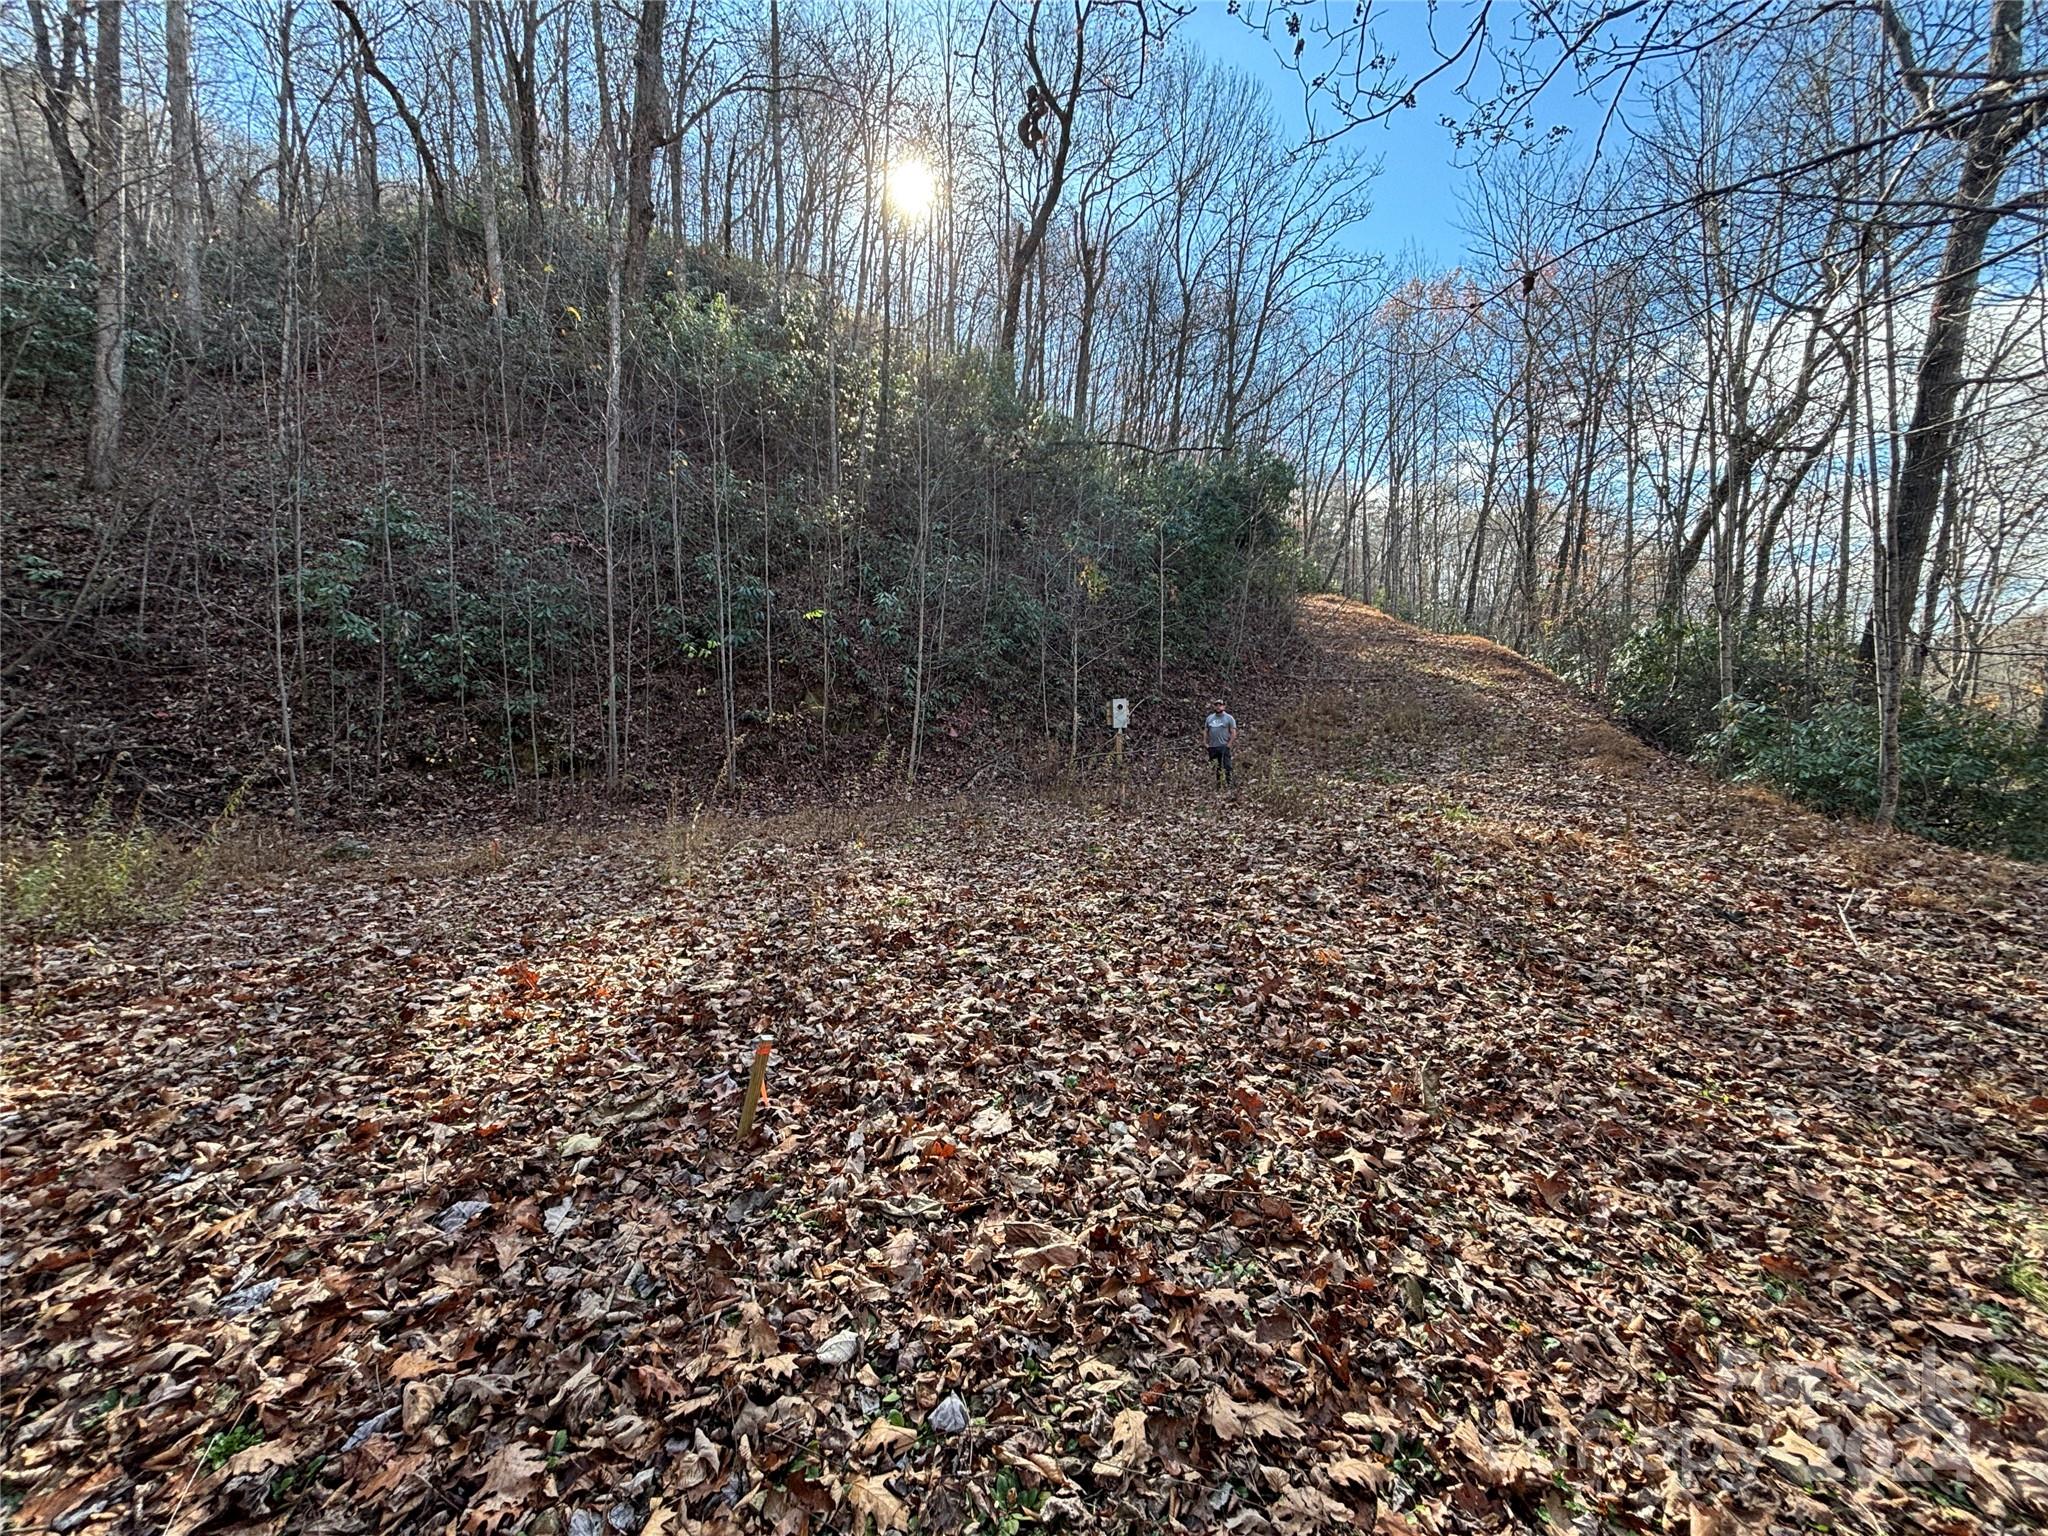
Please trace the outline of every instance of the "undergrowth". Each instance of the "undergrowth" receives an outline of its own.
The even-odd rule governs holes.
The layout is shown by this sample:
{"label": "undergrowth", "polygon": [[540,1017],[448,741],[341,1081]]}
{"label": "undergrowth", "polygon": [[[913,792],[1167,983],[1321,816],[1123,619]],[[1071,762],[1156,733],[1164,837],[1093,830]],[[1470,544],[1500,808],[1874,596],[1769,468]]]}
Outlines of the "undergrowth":
{"label": "undergrowth", "polygon": [[40,837],[11,834],[0,842],[0,925],[41,927],[60,934],[88,934],[138,922],[172,920],[244,851],[231,841],[247,785],[239,787],[200,838],[190,842],[142,823],[139,807],[125,822],[114,817],[109,794],[104,792],[78,828]]}

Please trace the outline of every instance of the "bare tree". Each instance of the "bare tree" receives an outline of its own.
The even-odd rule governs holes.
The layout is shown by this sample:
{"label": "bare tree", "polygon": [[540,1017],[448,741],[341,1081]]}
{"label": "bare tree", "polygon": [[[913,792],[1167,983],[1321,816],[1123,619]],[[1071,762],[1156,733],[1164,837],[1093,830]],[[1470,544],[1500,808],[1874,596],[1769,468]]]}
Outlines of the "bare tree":
{"label": "bare tree", "polygon": [[90,490],[112,490],[119,482],[127,349],[127,183],[123,152],[125,130],[122,77],[122,0],[99,0],[94,67],[94,111],[90,145],[93,252],[96,271],[92,406],[85,483]]}
{"label": "bare tree", "polygon": [[164,11],[172,252],[179,322],[187,351],[197,351],[204,334],[204,308],[201,287],[200,252],[201,235],[197,191],[197,122],[192,99],[193,80],[189,0],[165,0]]}
{"label": "bare tree", "polygon": [[58,169],[67,200],[80,219],[90,219],[92,212],[85,170],[72,143],[73,119],[79,109],[78,97],[86,53],[85,22],[89,7],[86,0],[67,0],[53,39],[51,27],[52,0],[28,0],[36,65],[36,105],[45,125],[50,151]]}
{"label": "bare tree", "polygon": [[639,13],[632,55],[632,99],[624,149],[623,199],[625,203],[621,278],[626,292],[637,295],[644,285],[647,244],[654,224],[652,175],[655,152],[668,137],[669,108],[662,54],[667,14],[667,0],[643,0]]}
{"label": "bare tree", "polygon": [[1034,169],[1033,186],[1027,194],[1024,221],[1008,241],[996,348],[1013,369],[1026,290],[1065,190],[1083,102],[1095,97],[1127,94],[1135,85],[1148,47],[1161,33],[1142,0],[1070,0],[1070,15],[1048,33],[1040,27],[1046,11],[1045,0],[1033,0],[1027,17],[1012,18],[1028,78],[1016,134]]}
{"label": "bare tree", "polygon": [[544,202],[540,164],[541,136],[539,97],[538,42],[542,20],[539,0],[494,0],[492,11],[498,25],[500,56],[505,84],[509,147],[519,173],[520,188],[530,228],[537,233],[544,222]]}
{"label": "bare tree", "polygon": [[448,193],[441,165],[430,144],[424,127],[403,93],[381,66],[374,46],[357,12],[348,0],[331,0],[346,23],[359,51],[362,70],[383,89],[408,132],[429,190],[435,225],[445,239],[451,228]]}
{"label": "bare tree", "polygon": [[479,0],[468,0],[468,54],[472,92],[474,131],[479,177],[479,196],[486,263],[487,298],[502,359],[503,330],[506,311],[505,270],[500,237],[496,165],[489,94],[486,88],[483,53],[485,34]]}
{"label": "bare tree", "polygon": [[2044,121],[2044,104],[2021,98],[2023,0],[1988,0],[1982,72],[1967,72],[1983,82],[1961,102],[1943,109],[1931,77],[1917,59],[1912,33],[1891,0],[1881,0],[1880,15],[1904,85],[1930,120],[1938,121],[1959,146],[1962,160],[1952,200],[1954,213],[1932,291],[1926,331],[1915,373],[1912,415],[1905,434],[1904,455],[1886,517],[1874,621],[1883,720],[1877,821],[1889,826],[1898,812],[1900,776],[1899,709],[1914,604],[1945,477],[1951,471],[1971,319],[1991,236],[2003,212],[1997,205],[1999,185],[2015,153]]}

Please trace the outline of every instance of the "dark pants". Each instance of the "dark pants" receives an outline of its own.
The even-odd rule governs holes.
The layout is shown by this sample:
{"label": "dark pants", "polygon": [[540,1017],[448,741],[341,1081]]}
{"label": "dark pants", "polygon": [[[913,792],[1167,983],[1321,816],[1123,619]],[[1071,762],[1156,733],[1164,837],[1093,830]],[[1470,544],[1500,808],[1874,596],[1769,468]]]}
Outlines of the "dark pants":
{"label": "dark pants", "polygon": [[1208,747],[1208,755],[1216,767],[1216,779],[1219,786],[1229,786],[1232,781],[1232,763],[1231,748],[1227,745]]}

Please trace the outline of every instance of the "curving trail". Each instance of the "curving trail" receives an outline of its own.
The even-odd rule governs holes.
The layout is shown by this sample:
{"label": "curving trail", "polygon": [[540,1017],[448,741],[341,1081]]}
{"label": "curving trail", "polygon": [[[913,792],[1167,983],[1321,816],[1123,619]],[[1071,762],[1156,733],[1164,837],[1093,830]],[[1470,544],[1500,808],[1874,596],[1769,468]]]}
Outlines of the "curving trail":
{"label": "curving trail", "polygon": [[[1457,1531],[1527,1526],[1685,1531],[2011,1528],[2048,1518],[2048,1159],[2048,883],[2039,871],[1836,827],[1642,749],[1539,669],[1485,642],[1424,635],[1357,605],[1311,600],[1308,661],[1282,696],[1246,702],[1242,791],[1219,801],[1192,760],[1133,782],[885,810],[514,835],[486,847],[409,844],[212,894],[169,928],[7,948],[10,1019],[0,1143],[0,1472],[18,1530],[1018,1531],[1022,1528]],[[740,1074],[763,1027],[777,1037],[761,1143],[733,1146]]]}

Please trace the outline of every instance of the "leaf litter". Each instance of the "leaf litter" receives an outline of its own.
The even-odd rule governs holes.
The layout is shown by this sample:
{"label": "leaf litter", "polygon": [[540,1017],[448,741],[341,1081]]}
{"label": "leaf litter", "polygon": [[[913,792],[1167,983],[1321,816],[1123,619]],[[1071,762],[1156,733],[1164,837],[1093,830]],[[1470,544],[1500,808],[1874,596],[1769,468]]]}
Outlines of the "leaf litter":
{"label": "leaf litter", "polygon": [[[771,819],[677,882],[642,840],[511,839],[488,868],[405,850],[202,900],[170,929],[10,950],[7,1102],[0,1126],[0,1394],[8,1423],[0,1485],[21,1530],[865,1531],[1483,1529],[2010,1529],[2048,1516],[2043,1174],[2044,881],[2021,868],[1842,829],[1647,754],[1508,652],[1312,601],[1317,661],[1266,723],[1248,706],[1241,795],[1134,789],[928,805],[850,842]],[[756,1040],[775,1040],[755,1143],[733,1135]]]}

